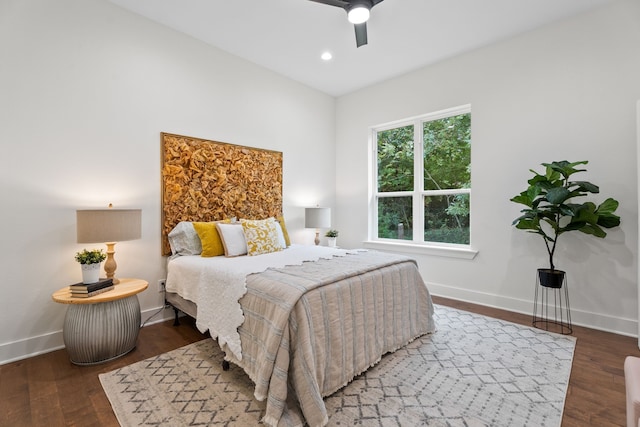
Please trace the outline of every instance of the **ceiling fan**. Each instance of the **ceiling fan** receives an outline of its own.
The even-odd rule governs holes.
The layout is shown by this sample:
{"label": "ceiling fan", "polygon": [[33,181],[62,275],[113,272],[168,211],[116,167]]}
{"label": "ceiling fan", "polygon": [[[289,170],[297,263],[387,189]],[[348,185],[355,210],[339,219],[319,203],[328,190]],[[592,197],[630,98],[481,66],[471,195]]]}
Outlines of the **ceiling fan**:
{"label": "ceiling fan", "polygon": [[369,18],[371,8],[384,0],[310,0],[315,2],[342,8],[347,12],[349,22],[353,23],[355,28],[356,40],[357,47],[367,44],[367,33],[366,22]]}

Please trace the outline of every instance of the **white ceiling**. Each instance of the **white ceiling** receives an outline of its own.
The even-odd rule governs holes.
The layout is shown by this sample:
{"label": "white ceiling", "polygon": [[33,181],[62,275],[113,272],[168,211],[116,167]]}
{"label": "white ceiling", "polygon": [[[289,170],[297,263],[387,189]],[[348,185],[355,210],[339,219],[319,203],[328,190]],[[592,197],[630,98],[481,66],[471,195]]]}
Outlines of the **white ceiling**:
{"label": "white ceiling", "polygon": [[[354,30],[342,9],[306,0],[110,0],[111,2],[158,22],[333,96],[339,96],[459,54],[601,6],[614,0],[386,0],[374,7],[368,25],[368,45],[356,48]],[[334,58],[327,62],[320,59],[321,52],[329,50]]]}

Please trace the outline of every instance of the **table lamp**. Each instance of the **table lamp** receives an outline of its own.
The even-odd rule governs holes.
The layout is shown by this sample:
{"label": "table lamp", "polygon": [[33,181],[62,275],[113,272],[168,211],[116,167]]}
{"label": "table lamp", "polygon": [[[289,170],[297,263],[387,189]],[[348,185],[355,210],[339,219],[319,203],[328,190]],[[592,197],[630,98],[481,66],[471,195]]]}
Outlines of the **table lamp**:
{"label": "table lamp", "polygon": [[87,210],[77,210],[77,243],[105,243],[107,246],[107,257],[104,267],[107,277],[112,279],[114,284],[120,283],[114,276],[117,265],[114,256],[115,252],[114,248],[115,244],[119,241],[133,240],[141,238],[141,209],[113,209],[110,203],[109,209]]}
{"label": "table lamp", "polygon": [[331,225],[331,209],[323,207],[316,207],[314,208],[305,208],[305,228],[316,228],[315,245],[319,245],[319,228],[329,228]]}

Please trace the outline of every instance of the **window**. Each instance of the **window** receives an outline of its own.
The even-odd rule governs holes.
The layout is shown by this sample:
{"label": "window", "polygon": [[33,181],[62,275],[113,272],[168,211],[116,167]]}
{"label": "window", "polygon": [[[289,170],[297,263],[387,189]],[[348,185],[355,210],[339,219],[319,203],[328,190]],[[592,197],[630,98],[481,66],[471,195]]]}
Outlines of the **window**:
{"label": "window", "polygon": [[418,244],[451,245],[470,245],[471,143],[471,111],[468,105],[376,127],[373,130],[373,176],[374,180],[371,208],[371,235],[374,240],[386,240]]}

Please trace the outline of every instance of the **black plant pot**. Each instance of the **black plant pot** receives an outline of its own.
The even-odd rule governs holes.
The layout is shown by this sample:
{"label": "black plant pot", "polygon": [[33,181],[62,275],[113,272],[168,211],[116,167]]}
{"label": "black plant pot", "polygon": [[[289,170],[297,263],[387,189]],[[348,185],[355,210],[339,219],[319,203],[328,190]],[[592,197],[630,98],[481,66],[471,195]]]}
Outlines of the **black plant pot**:
{"label": "black plant pot", "polygon": [[561,288],[564,282],[565,275],[565,271],[560,270],[542,269],[537,269],[538,273],[540,284],[545,287],[552,288]]}

